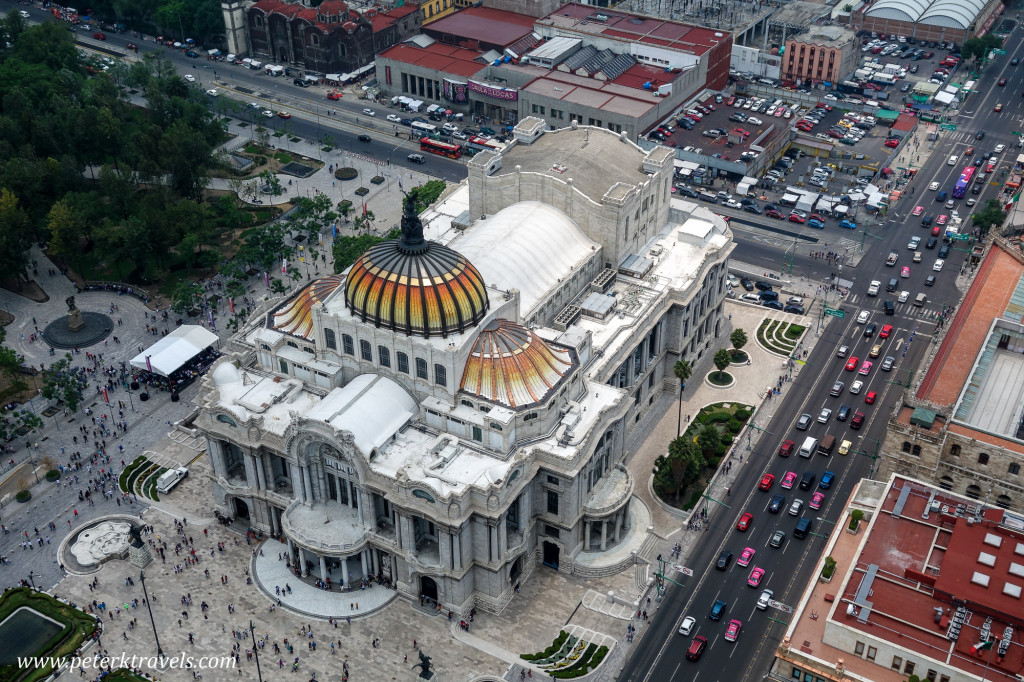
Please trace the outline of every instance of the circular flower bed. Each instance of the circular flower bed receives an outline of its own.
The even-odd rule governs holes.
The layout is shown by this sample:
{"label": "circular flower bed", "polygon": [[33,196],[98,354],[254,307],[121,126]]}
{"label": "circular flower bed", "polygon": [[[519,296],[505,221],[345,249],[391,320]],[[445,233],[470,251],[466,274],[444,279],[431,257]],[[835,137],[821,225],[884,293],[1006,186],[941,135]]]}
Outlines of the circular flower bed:
{"label": "circular flower bed", "polygon": [[732,375],[728,372],[715,370],[711,372],[705,377],[708,384],[714,387],[726,388],[732,386],[735,381]]}
{"label": "circular flower bed", "polygon": [[19,503],[23,503],[28,501],[31,499],[31,495],[30,491],[26,490],[21,490],[16,495],[16,499]]}
{"label": "circular flower bed", "polygon": [[746,363],[748,359],[748,354],[744,351],[735,349],[731,349],[729,351],[731,363],[737,365]]}
{"label": "circular flower bed", "polygon": [[358,176],[358,172],[355,168],[349,167],[343,167],[336,169],[334,174],[337,179],[345,181],[354,179]]}

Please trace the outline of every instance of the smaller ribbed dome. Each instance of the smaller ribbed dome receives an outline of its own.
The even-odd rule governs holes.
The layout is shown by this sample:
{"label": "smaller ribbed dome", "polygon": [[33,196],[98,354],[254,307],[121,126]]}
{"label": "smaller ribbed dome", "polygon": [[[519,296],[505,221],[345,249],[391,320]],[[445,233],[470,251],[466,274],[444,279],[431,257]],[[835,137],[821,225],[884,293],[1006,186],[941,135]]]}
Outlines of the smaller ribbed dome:
{"label": "smaller ribbed dome", "polygon": [[278,310],[273,313],[272,329],[311,340],[314,338],[312,311],[314,304],[322,302],[342,284],[342,278],[336,274],[315,280],[304,288]]}
{"label": "smaller ribbed dome", "polygon": [[553,348],[526,328],[508,320],[499,319],[491,322],[482,330],[475,341],[465,367],[460,388],[466,393],[513,408],[522,407],[542,401],[575,364],[573,354],[567,349]]}

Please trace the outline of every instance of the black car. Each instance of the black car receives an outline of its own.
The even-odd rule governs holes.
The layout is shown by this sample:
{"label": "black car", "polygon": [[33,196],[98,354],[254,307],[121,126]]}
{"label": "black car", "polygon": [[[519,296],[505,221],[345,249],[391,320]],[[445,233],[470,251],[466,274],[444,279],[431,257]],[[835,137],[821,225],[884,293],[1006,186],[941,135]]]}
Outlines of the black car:
{"label": "black car", "polygon": [[763,215],[763,211],[760,207],[755,204],[747,204],[742,208],[746,211],[759,215]]}
{"label": "black car", "polygon": [[691,198],[698,198],[698,193],[692,189],[684,185],[677,185],[676,188],[678,193],[684,196]]}
{"label": "black car", "polygon": [[778,513],[785,504],[786,498],[782,494],[777,494],[772,497],[769,503],[768,508],[769,513]]}
{"label": "black car", "polygon": [[773,289],[771,284],[761,281],[757,281],[754,285],[755,288],[762,292],[767,291],[772,291]]}
{"label": "black car", "polygon": [[184,54],[188,57],[195,59],[199,57],[199,54],[194,51],[189,51]]}
{"label": "black car", "polygon": [[928,275],[925,280],[924,285],[930,287],[935,285],[936,279],[934,275]]}
{"label": "black car", "polygon": [[983,161],[981,158],[978,158],[974,159],[973,164],[975,167],[979,167],[982,165]]}
{"label": "black car", "polygon": [[938,259],[944,259],[948,257],[950,249],[950,246],[947,244],[943,244],[940,248],[938,252]]}
{"label": "black car", "polygon": [[933,216],[927,215],[922,218],[921,225],[926,228],[931,226],[933,222]]}
{"label": "black car", "polygon": [[371,142],[372,138],[368,135],[364,134],[360,134],[357,139],[361,142]]}
{"label": "black car", "polygon": [[765,307],[777,310],[785,310],[786,308],[780,301],[776,300],[766,300],[768,301],[763,301],[762,305]]}
{"label": "black car", "polygon": [[723,570],[727,569],[733,557],[733,553],[729,550],[723,548],[716,561],[716,569]]}
{"label": "black car", "polygon": [[812,488],[816,480],[816,473],[808,471],[803,474],[800,480],[799,484],[799,488],[804,490],[808,490]]}
{"label": "black car", "polygon": [[836,416],[837,421],[845,421],[849,416],[851,410],[850,406],[843,404],[839,409]]}
{"label": "black car", "polygon": [[971,191],[971,193],[976,195],[980,193],[982,190],[982,186],[980,183],[976,183],[972,186]]}
{"label": "black car", "polygon": [[805,315],[805,310],[801,305],[791,304],[784,307],[784,312],[801,315]]}
{"label": "black car", "polygon": [[873,322],[866,325],[863,335],[866,338],[870,338],[874,336],[877,330],[877,324]]}
{"label": "black car", "polygon": [[293,80],[293,84],[296,86],[301,87],[308,87],[309,83],[303,79],[297,78]]}
{"label": "black car", "polygon": [[976,134],[975,139],[978,140],[982,140],[985,136],[985,131],[980,131]]}
{"label": "black car", "polygon": [[400,121],[401,124],[407,126],[411,126],[412,124],[412,120],[407,118],[402,118]]}
{"label": "black car", "polygon": [[764,207],[765,210],[776,210],[781,212],[782,210],[779,206],[774,204],[775,203],[767,203]]}
{"label": "black car", "polygon": [[755,287],[753,282],[747,278],[741,278],[740,281],[741,286],[747,291],[753,291]]}
{"label": "black car", "polygon": [[938,242],[937,237],[930,237],[924,246],[928,249],[934,249]]}

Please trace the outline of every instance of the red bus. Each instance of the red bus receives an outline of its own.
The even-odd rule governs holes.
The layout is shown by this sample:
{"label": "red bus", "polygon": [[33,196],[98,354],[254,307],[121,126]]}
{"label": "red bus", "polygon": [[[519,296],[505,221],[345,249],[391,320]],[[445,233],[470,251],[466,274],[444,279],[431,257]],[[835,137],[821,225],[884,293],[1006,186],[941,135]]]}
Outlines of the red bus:
{"label": "red bus", "polygon": [[461,146],[430,139],[427,136],[420,139],[421,150],[423,151],[444,156],[455,159],[462,157],[462,150]]}

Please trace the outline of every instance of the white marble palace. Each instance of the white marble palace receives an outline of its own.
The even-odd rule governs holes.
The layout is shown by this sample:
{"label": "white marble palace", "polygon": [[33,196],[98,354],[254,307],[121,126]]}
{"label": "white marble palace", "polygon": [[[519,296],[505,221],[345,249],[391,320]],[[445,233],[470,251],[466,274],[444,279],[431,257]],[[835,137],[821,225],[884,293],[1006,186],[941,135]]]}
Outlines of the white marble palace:
{"label": "white marble palace", "polygon": [[620,550],[633,525],[633,479],[623,464],[629,434],[662,392],[678,390],[671,368],[680,358],[696,363],[723,345],[722,311],[732,239],[726,222],[706,209],[672,197],[673,151],[660,146],[648,151],[603,128],[580,126],[546,132],[540,119],[526,118],[515,128],[515,142],[501,154],[481,153],[469,161],[469,179],[421,216],[404,215],[401,238],[372,247],[344,273],[315,281],[240,333],[200,387],[197,426],[207,438],[219,511],[285,539],[304,575],[356,581],[370,575],[391,580],[402,594],[427,597],[461,614],[472,607],[500,611],[539,564],[576,573],[587,561]]}

